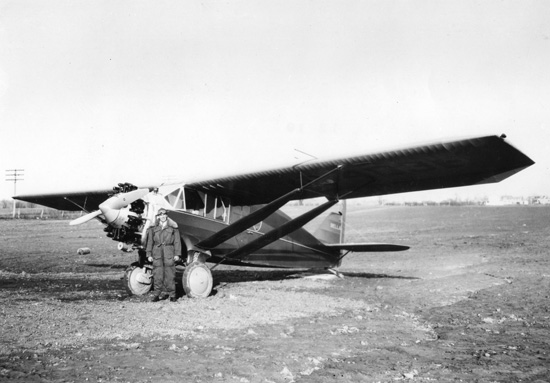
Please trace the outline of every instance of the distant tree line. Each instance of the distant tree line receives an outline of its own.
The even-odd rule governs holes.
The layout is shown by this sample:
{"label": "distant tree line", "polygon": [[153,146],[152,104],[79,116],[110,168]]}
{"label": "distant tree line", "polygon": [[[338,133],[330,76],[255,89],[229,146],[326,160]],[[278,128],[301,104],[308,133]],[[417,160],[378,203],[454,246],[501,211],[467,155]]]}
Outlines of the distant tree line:
{"label": "distant tree line", "polygon": [[[17,208],[33,208],[37,207],[37,205],[33,203],[21,201],[16,201],[17,205],[16,204]],[[7,200],[5,199],[0,201],[0,208],[5,209],[13,208],[13,206],[14,200]]]}
{"label": "distant tree line", "polygon": [[[73,219],[83,214],[79,211],[62,211],[51,208],[41,206],[33,203],[21,201],[16,201],[15,218],[22,219]],[[9,219],[14,217],[13,208],[14,200],[0,200],[0,219]]]}
{"label": "distant tree line", "polygon": [[487,201],[477,200],[465,200],[449,199],[438,202],[432,201],[410,201],[402,203],[400,205],[411,206],[481,206],[486,205]]}

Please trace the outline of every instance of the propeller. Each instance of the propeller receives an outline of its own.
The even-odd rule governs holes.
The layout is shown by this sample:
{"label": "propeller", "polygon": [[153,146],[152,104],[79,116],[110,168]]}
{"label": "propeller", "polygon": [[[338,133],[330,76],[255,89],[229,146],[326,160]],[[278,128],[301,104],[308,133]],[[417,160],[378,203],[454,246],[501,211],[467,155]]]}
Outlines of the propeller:
{"label": "propeller", "polygon": [[116,194],[106,200],[99,205],[99,210],[89,213],[70,222],[70,225],[78,225],[89,221],[101,215],[103,215],[108,224],[115,226],[121,226],[128,217],[128,214],[121,214],[121,209],[125,207],[149,193],[149,189],[139,189],[129,192]]}
{"label": "propeller", "polygon": [[78,218],[70,222],[69,225],[78,225],[87,222],[96,217],[102,214],[103,213],[99,210],[98,210],[91,213],[89,213]]}

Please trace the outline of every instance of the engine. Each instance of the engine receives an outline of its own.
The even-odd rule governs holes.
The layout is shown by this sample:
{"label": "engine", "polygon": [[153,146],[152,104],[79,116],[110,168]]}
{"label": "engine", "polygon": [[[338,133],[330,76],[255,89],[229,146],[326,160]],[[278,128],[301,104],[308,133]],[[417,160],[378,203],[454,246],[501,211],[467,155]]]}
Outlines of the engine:
{"label": "engine", "polygon": [[[142,240],[142,232],[145,221],[143,214],[146,208],[145,202],[139,196],[137,200],[133,198],[144,193],[137,194],[138,188],[132,184],[126,183],[121,183],[113,188],[114,193],[103,203],[99,207],[108,225],[104,230],[109,238],[121,243],[120,247],[124,251],[131,251],[132,248],[141,246]],[[133,201],[128,205],[121,208],[120,203],[113,203],[114,198],[122,198],[125,203],[123,196],[129,197],[127,201],[131,200]]]}
{"label": "engine", "polygon": [[98,210],[87,214],[70,222],[70,225],[78,225],[90,221],[91,219],[98,218],[108,226],[104,229],[106,236],[122,244],[121,246],[123,251],[130,251],[135,248],[141,248],[143,236],[149,224],[147,214],[152,215],[154,210],[148,211],[151,207],[145,203],[143,198],[151,192],[146,188],[138,189],[136,186],[129,183],[119,183],[113,190],[108,199],[101,203]]}

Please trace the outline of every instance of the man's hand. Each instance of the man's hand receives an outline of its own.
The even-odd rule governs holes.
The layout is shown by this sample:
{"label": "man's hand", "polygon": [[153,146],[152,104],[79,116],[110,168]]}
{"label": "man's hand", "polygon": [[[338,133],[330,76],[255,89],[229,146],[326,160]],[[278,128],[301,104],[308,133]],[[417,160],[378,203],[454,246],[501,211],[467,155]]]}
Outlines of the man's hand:
{"label": "man's hand", "polygon": [[174,261],[177,262],[181,259],[179,256],[174,256]]}
{"label": "man's hand", "polygon": [[148,261],[152,263],[153,262],[153,258],[150,256],[149,258],[148,256]]}

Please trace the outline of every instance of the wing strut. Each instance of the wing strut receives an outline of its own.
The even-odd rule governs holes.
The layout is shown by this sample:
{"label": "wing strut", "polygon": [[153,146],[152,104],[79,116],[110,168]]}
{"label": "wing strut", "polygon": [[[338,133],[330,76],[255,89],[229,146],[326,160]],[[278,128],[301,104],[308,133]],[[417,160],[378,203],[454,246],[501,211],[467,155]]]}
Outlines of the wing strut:
{"label": "wing strut", "polygon": [[309,211],[294,219],[287,222],[279,227],[274,229],[255,240],[235,250],[228,254],[224,258],[230,258],[235,259],[251,253],[266,246],[271,243],[291,233],[304,225],[327,210],[338,202],[338,200],[329,200],[323,204]]}
{"label": "wing strut", "polygon": [[88,197],[89,196],[86,196],[84,201],[84,205],[82,206],[68,198],[69,197],[63,197],[65,200],[73,204],[79,208],[80,209],[88,213],[89,211],[85,208]]}
{"label": "wing strut", "polygon": [[223,229],[197,244],[197,247],[205,249],[211,249],[226,241],[226,240],[264,220],[266,218],[272,214],[297,195],[303,192],[304,189],[317,182],[327,177],[333,173],[340,170],[344,165],[338,165],[337,167],[324,174],[312,181],[302,186],[291,191],[243,218]]}

